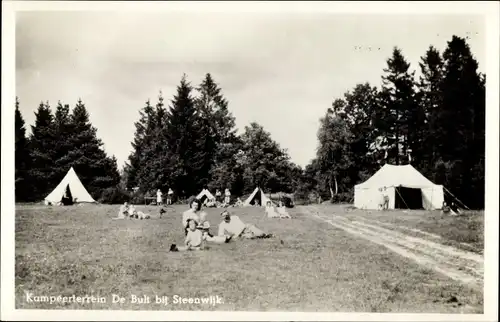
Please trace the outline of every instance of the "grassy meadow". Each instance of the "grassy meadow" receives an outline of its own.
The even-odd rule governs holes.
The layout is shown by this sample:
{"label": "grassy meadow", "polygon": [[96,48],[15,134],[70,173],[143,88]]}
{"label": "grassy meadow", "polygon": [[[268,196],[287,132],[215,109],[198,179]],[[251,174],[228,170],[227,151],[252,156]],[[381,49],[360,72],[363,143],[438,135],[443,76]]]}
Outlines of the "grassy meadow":
{"label": "grassy meadow", "polygon": [[[276,238],[260,240],[237,240],[221,245],[209,244],[209,250],[194,252],[168,252],[172,243],[182,244],[184,236],[181,226],[181,214],[188,206],[176,206],[160,219],[155,206],[138,206],[138,209],[152,214],[151,220],[112,220],[117,214],[119,205],[89,205],[65,207],[23,206],[16,207],[15,281],[17,309],[90,309],[283,311],[360,312],[451,313],[483,313],[483,297],[482,292],[462,284],[395,253],[384,247],[354,236],[313,218],[298,207],[288,210],[294,219],[265,219],[263,208],[231,208],[245,223],[252,223],[267,232],[275,234]],[[466,241],[480,248],[482,244],[482,227],[477,219],[459,219],[464,222],[457,226],[456,220],[438,219],[439,214],[427,213],[422,215],[391,211],[382,214],[350,211],[345,207],[321,205],[322,210],[343,214],[347,219],[356,215],[442,235],[450,244]],[[106,298],[106,303],[32,303],[27,300],[26,291],[35,296],[79,296],[92,295]],[[215,305],[188,303],[173,304],[173,295],[184,297],[218,296],[224,300]],[[208,209],[208,218],[212,225],[212,232],[216,234],[220,209]],[[132,295],[150,297],[152,303],[135,304],[130,301]],[[117,294],[127,299],[124,303],[111,304],[112,294]],[[171,300],[167,305],[155,303],[155,296],[166,296]]]}

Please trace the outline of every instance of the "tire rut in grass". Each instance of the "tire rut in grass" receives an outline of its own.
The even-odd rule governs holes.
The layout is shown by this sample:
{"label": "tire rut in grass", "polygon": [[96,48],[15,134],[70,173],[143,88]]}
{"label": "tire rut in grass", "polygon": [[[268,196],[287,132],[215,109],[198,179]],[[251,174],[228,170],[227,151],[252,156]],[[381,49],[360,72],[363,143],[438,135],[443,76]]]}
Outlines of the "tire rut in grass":
{"label": "tire rut in grass", "polygon": [[355,220],[351,222],[347,219],[343,217],[334,215],[327,215],[313,207],[302,208],[304,212],[337,228],[385,247],[400,255],[411,259],[421,265],[431,269],[475,288],[482,288],[484,271],[481,257],[473,253],[469,254],[458,250],[452,247],[410,236],[374,225],[359,222]]}

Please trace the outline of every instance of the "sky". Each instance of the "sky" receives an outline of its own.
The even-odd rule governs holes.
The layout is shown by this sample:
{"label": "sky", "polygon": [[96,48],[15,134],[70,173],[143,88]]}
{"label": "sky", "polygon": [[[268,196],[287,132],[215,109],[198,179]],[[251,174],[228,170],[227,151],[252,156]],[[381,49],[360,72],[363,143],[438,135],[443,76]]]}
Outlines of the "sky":
{"label": "sky", "polygon": [[386,15],[315,13],[288,13],[284,14],[246,13],[158,12],[154,13],[34,11],[16,13],[16,93],[20,101],[20,109],[29,129],[35,118],[34,113],[41,101],[48,101],[55,111],[58,100],[73,107],[81,97],[90,113],[90,120],[95,127],[107,153],[116,157],[121,169],[132,150],[131,144],[140,110],[148,98],[155,104],[160,90],[169,103],[184,72],[194,87],[199,84],[206,73],[211,73],[226,97],[240,133],[252,121],[262,125],[298,165],[306,166],[315,155],[319,120],[335,98],[340,98],[357,84],[367,82],[379,86],[383,70],[395,46],[399,47],[414,70],[418,72],[418,63],[431,44],[442,52],[453,35],[470,38],[468,42],[482,72],[485,71],[485,26],[482,16],[450,15]]}

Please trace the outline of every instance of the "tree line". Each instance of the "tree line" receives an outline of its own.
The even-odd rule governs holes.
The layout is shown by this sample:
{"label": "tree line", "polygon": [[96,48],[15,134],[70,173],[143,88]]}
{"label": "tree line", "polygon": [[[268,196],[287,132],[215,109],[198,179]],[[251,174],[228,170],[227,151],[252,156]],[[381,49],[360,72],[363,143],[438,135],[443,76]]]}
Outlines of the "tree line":
{"label": "tree line", "polygon": [[20,101],[16,97],[15,110],[15,195],[16,201],[36,201],[43,200],[60,182],[70,168],[74,168],[83,184],[95,199],[99,199],[103,190],[118,186],[120,179],[116,158],[108,156],[103,149],[103,143],[97,136],[97,130],[92,125],[89,119],[89,114],[83,102],[80,98],[71,112],[69,104],[58,103],[54,114],[48,102],[41,102],[35,113],[35,123],[31,127],[31,133],[27,137],[25,123],[19,108]]}
{"label": "tree line", "polygon": [[319,143],[315,159],[304,169],[305,179],[299,189],[304,194],[312,189],[321,195],[352,202],[354,185],[365,181],[385,163],[400,165],[409,163],[434,183],[443,185],[449,193],[471,208],[484,208],[485,116],[485,75],[478,72],[478,64],[464,38],[453,36],[442,54],[431,45],[419,61],[420,75],[418,79],[400,49],[396,47],[387,61],[387,67],[383,70],[382,84],[379,88],[368,83],[359,84],[339,98],[335,98],[320,122],[320,127],[317,134]]}
{"label": "tree line", "polygon": [[16,99],[16,201],[40,200],[56,186],[71,166],[75,168],[83,183],[95,199],[114,201],[151,194],[158,189],[165,191],[170,188],[181,198],[196,195],[203,187],[212,190],[229,188],[234,195],[245,195],[258,186],[269,192],[294,192],[297,200],[315,199],[318,195],[334,201],[352,202],[354,186],[366,180],[384,164],[411,164],[434,183],[444,185],[450,192],[472,208],[484,208],[485,112],[485,75],[478,72],[478,64],[464,38],[453,36],[442,54],[431,45],[419,62],[420,74],[418,79],[399,48],[394,49],[381,78],[381,87],[362,82],[340,97],[336,97],[321,119],[317,134],[318,144],[315,158],[303,169],[292,162],[288,154],[260,124],[254,123],[245,126],[241,134],[237,134],[235,120],[228,107],[229,102],[209,72],[196,88],[183,75],[170,102],[166,103],[161,91],[156,102],[147,100],[139,112],[130,156],[120,174],[115,159],[106,155],[83,103],[80,99],[73,110],[59,102],[54,115],[48,103],[40,103],[29,138]]}
{"label": "tree line", "polygon": [[235,119],[228,108],[228,101],[224,96],[221,89],[209,72],[198,86],[194,88],[184,74],[167,109],[161,92],[154,107],[148,99],[140,113],[140,118],[135,124],[135,136],[132,144],[133,150],[124,168],[124,182],[128,190],[137,187],[143,194],[158,189],[165,191],[170,188],[180,197],[187,197],[198,194],[204,187],[212,191],[230,189],[235,196],[249,193],[258,186],[270,191],[293,192],[301,173],[301,168],[292,163],[289,156],[262,126],[254,122],[245,127],[242,135],[237,135]]}
{"label": "tree line", "polygon": [[96,129],[91,125],[88,112],[80,99],[71,113],[69,105],[59,102],[54,116],[48,103],[41,103],[35,113],[36,119],[30,135],[26,136],[25,122],[19,110],[19,101],[16,100],[15,125],[16,149],[15,163],[16,173],[16,201],[32,201],[41,200],[56,187],[70,167],[74,167],[82,182],[94,199],[104,202],[121,202],[132,199],[140,203],[144,194],[154,195],[157,189],[172,189],[178,198],[185,198],[198,194],[204,187],[212,190],[229,188],[234,195],[249,194],[257,185],[268,191],[293,192],[301,175],[301,168],[292,163],[289,156],[262,126],[254,122],[245,127],[242,135],[237,135],[235,119],[228,109],[228,102],[219,86],[208,72],[200,85],[194,88],[184,74],[169,105],[165,104],[163,94],[159,94],[156,104],[148,100],[139,112],[139,119],[135,124],[135,135],[131,143],[133,150],[120,174],[115,157],[108,157],[102,148],[102,141],[98,138]]}

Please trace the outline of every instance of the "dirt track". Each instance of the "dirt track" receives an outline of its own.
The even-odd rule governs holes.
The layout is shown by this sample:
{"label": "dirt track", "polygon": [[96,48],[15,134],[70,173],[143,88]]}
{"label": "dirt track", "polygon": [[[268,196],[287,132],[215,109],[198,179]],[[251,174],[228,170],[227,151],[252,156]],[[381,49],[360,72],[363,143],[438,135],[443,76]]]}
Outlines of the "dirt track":
{"label": "dirt track", "polygon": [[428,234],[429,239],[420,238],[408,235],[401,231],[410,231],[414,229],[407,227],[394,226],[390,228],[398,228],[397,230],[384,228],[388,224],[365,218],[361,216],[352,221],[342,216],[333,214],[326,214],[320,208],[312,206],[300,207],[301,212],[328,223],[336,228],[341,229],[353,235],[384,246],[394,252],[407,258],[411,259],[424,267],[431,269],[463,283],[477,289],[483,289],[484,263],[484,259],[481,255],[461,250],[439,243],[439,236]]}

